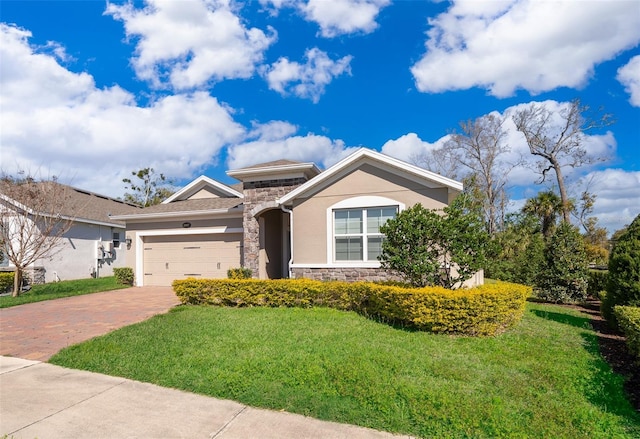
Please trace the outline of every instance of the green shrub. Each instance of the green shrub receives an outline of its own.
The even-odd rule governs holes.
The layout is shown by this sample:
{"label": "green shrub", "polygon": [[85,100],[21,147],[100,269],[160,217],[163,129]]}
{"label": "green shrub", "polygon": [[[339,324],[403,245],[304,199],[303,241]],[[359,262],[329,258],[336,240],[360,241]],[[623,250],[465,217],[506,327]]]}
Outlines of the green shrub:
{"label": "green shrub", "polygon": [[545,262],[536,283],[536,292],[539,297],[544,300],[557,303],[571,303],[584,301],[587,297],[588,273],[588,264],[583,239],[577,228],[563,221],[548,242],[544,250]]}
{"label": "green shrub", "polygon": [[14,273],[12,272],[0,272],[0,293],[4,293],[13,289],[14,281]]}
{"label": "green shrub", "polygon": [[251,269],[243,267],[239,267],[241,268],[232,268],[228,269],[227,274],[228,279],[248,279],[252,278],[252,274],[253,274]]}
{"label": "green shrub", "polygon": [[640,361],[640,307],[622,306],[614,306],[614,312],[617,323],[626,336],[626,342],[630,352]]}
{"label": "green shrub", "polygon": [[596,298],[600,298],[602,291],[606,290],[608,278],[608,271],[606,270],[590,269],[588,272],[588,281],[587,292],[588,296]]}
{"label": "green shrub", "polygon": [[612,309],[617,305],[621,305],[640,306],[640,215],[638,215],[623,234],[618,239],[612,250],[609,261],[609,276],[607,284],[607,297],[602,307],[603,315],[607,320],[615,325],[615,316]]}
{"label": "green shrub", "polygon": [[126,285],[133,285],[134,279],[134,275],[132,267],[122,267],[120,268],[114,268],[113,271],[115,277],[118,283]]}
{"label": "green shrub", "polygon": [[273,280],[226,280],[189,278],[174,281],[173,288],[182,303],[227,306],[313,307],[318,306],[354,311],[381,320],[432,332],[471,335],[494,335],[504,331],[518,322],[522,316],[530,288],[522,285],[499,282],[470,289],[451,290],[441,287],[410,288],[377,284],[369,282],[324,282],[305,279]]}

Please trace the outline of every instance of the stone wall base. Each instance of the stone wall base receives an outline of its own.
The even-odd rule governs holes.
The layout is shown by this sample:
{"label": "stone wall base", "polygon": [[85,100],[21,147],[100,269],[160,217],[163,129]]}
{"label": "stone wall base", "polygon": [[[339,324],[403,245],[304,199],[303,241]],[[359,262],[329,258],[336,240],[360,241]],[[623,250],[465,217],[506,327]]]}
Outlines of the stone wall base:
{"label": "stone wall base", "polygon": [[392,275],[389,271],[379,268],[362,268],[340,267],[332,268],[292,268],[292,278],[303,278],[326,281],[331,280],[351,282],[360,281],[369,281],[373,282],[386,281],[399,281],[400,277]]}

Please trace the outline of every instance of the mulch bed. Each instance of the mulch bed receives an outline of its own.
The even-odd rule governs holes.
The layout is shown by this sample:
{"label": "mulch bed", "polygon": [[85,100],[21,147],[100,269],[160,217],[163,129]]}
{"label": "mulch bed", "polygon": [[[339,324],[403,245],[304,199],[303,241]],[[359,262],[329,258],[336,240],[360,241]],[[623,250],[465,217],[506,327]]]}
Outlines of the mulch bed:
{"label": "mulch bed", "polygon": [[615,372],[625,377],[625,390],[629,400],[636,411],[640,412],[640,366],[629,352],[625,343],[625,338],[623,334],[617,330],[611,329],[606,321],[602,316],[600,312],[600,302],[597,300],[589,300],[585,304],[571,306],[581,311],[589,316],[591,320],[591,324],[598,337],[600,351],[603,357]]}

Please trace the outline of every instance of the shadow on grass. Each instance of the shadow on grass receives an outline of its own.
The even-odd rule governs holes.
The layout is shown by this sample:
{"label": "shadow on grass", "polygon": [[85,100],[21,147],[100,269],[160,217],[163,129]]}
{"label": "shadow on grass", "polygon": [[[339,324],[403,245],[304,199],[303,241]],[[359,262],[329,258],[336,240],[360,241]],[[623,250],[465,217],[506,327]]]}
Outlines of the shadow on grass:
{"label": "shadow on grass", "polygon": [[539,317],[549,320],[557,322],[584,329],[591,329],[592,327],[589,318],[571,315],[558,312],[539,310],[532,310],[533,314]]}
{"label": "shadow on grass", "polygon": [[[586,397],[595,405],[626,419],[632,428],[634,434],[640,435],[640,410],[634,410],[638,403],[633,392],[629,392],[629,375],[626,370],[621,370],[609,361],[603,350],[606,346],[616,342],[624,344],[624,341],[612,339],[595,328],[598,321],[593,320],[589,314],[585,314],[585,317],[572,315],[560,312],[540,310],[531,310],[532,313],[538,317],[586,330],[580,334],[584,341],[584,349],[592,355],[591,368],[596,371],[593,375],[594,379],[585,385],[583,390]],[[625,395],[625,386],[627,391]]]}

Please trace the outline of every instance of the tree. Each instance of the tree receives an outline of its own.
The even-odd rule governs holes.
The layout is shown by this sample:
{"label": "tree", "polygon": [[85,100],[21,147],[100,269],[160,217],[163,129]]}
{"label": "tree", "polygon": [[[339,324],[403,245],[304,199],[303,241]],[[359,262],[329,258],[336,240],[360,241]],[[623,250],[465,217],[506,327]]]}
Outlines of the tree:
{"label": "tree", "polygon": [[172,181],[166,179],[163,173],[156,174],[154,168],[144,168],[137,171],[132,171],[131,175],[141,181],[135,182],[130,178],[126,178],[121,181],[127,184],[124,189],[133,191],[133,193],[125,193],[124,201],[136,204],[144,207],[159,204],[165,199],[172,195],[174,191],[171,189]]}
{"label": "tree", "polygon": [[615,243],[610,255],[608,268],[609,272],[606,296],[603,302],[603,314],[609,321],[613,321],[613,307],[619,305],[640,306],[640,215],[638,215],[620,236]]}
{"label": "tree", "polygon": [[488,233],[494,235],[503,216],[506,196],[505,188],[510,171],[517,164],[508,164],[503,157],[511,150],[505,141],[507,133],[503,126],[505,121],[502,116],[492,113],[470,121],[460,122],[460,132],[453,132],[443,148],[449,152],[449,157],[463,167],[471,175],[478,190]]}
{"label": "tree", "polygon": [[506,141],[507,132],[504,128],[505,119],[496,113],[492,113],[473,120],[460,122],[460,131],[454,131],[450,134],[448,139],[441,147],[414,157],[413,162],[420,166],[451,178],[465,178],[465,188],[471,183],[477,188],[473,195],[480,203],[486,223],[487,230],[490,235],[494,235],[503,223],[504,212],[507,201],[507,197],[505,189],[509,173],[519,163],[508,163],[504,157],[511,151]]}
{"label": "tree", "polygon": [[588,272],[588,264],[583,241],[578,229],[563,220],[546,244],[544,252],[544,269],[540,271],[536,289],[539,297],[545,300],[559,303],[580,302],[585,300],[587,296]]}
{"label": "tree", "polygon": [[556,113],[548,109],[546,104],[532,104],[525,109],[520,110],[513,116],[513,120],[518,130],[523,133],[532,155],[540,158],[537,164],[538,171],[541,175],[540,184],[546,180],[550,171],[555,173],[561,200],[563,221],[570,223],[571,203],[567,192],[563,170],[566,166],[574,168],[593,163],[599,160],[588,155],[584,146],[585,132],[611,124],[611,116],[605,115],[597,120],[587,119],[584,115],[588,110],[587,106],[582,106],[579,100],[575,100]]}
{"label": "tree", "polygon": [[489,245],[489,237],[485,230],[481,215],[478,211],[470,208],[470,200],[467,194],[460,194],[452,204],[444,209],[443,215],[424,208],[421,204],[417,204],[399,213],[397,217],[386,222],[380,229],[385,236],[380,260],[383,268],[395,271],[414,286],[439,285],[448,288],[458,287],[484,266]]}
{"label": "tree", "polygon": [[4,244],[4,255],[15,267],[13,297],[20,295],[25,269],[42,258],[54,256],[60,249],[63,243],[62,237],[71,227],[74,219],[64,214],[68,211],[65,207],[70,198],[69,187],[58,184],[55,178],[45,181],[36,181],[33,177],[19,178],[3,175],[0,179],[0,239]]}
{"label": "tree", "polygon": [[538,193],[536,197],[527,200],[522,210],[525,213],[531,214],[540,219],[541,231],[545,238],[549,238],[555,229],[557,217],[562,211],[563,206],[560,198],[552,191],[544,191]]}

